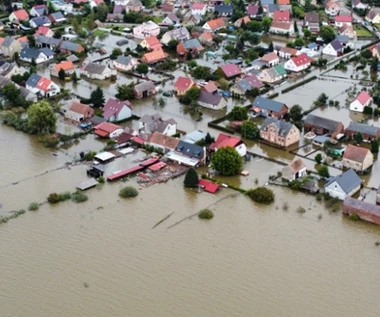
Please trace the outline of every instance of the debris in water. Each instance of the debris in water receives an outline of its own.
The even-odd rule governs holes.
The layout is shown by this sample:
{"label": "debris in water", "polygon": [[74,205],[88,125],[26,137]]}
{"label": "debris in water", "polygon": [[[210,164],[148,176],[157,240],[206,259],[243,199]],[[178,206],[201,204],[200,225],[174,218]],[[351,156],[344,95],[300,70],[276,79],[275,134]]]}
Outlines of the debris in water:
{"label": "debris in water", "polygon": [[89,284],[85,282],[84,283],[84,287],[87,288],[89,287]]}

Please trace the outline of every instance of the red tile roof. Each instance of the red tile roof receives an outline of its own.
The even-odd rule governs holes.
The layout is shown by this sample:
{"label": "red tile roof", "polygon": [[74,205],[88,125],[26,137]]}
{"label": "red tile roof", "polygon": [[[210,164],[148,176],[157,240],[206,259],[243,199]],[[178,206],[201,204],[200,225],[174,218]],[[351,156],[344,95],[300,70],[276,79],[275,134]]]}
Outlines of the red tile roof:
{"label": "red tile roof", "polygon": [[156,36],[151,36],[146,38],[145,39],[146,43],[147,42],[149,49],[154,50],[162,49],[161,48],[162,46],[160,42]]}
{"label": "red tile roof", "polygon": [[308,64],[312,62],[312,59],[308,57],[305,53],[303,53],[298,56],[294,57],[291,59],[293,62],[297,67],[302,66]]}
{"label": "red tile roof", "polygon": [[142,62],[149,63],[154,63],[163,60],[167,57],[167,54],[161,49],[159,49],[152,52],[144,54],[144,55],[141,60]]}
{"label": "red tile roof", "polygon": [[193,3],[191,8],[194,10],[200,10],[204,9],[204,8],[206,5],[207,4],[199,3]]}
{"label": "red tile roof", "polygon": [[242,140],[239,138],[228,135],[221,133],[220,133],[217,138],[215,142],[210,145],[210,149],[213,150],[218,149],[224,147],[236,147]]}
{"label": "red tile roof", "polygon": [[70,107],[69,106],[69,110],[70,110],[77,113],[81,114],[85,116],[90,112],[92,112],[92,110],[88,105],[80,103],[81,102],[74,101]]}
{"label": "red tile roof", "polygon": [[289,22],[272,21],[271,26],[271,27],[284,30],[289,30],[293,24]]}
{"label": "red tile roof", "polygon": [[18,10],[13,12],[13,13],[16,17],[18,21],[23,21],[28,19],[29,17],[29,15],[26,10],[22,9]]}
{"label": "red tile roof", "polygon": [[290,12],[288,11],[276,11],[274,12],[273,21],[282,22],[289,22],[290,20]]}
{"label": "red tile roof", "polygon": [[190,88],[191,88],[194,83],[190,78],[188,78],[180,76],[177,80],[175,84],[174,85],[176,89],[176,90],[181,91],[185,91]]}
{"label": "red tile roof", "polygon": [[356,100],[360,102],[361,105],[365,105],[368,101],[369,100],[372,98],[366,91],[361,91],[363,92],[360,92],[356,98]]}
{"label": "red tile roof", "polygon": [[41,77],[41,78],[38,82],[36,86],[36,88],[37,88],[45,92],[48,92],[50,86],[52,82],[51,80],[43,77]]}
{"label": "red tile roof", "polygon": [[35,37],[37,35],[43,35],[45,36],[52,30],[48,27],[44,26],[40,26],[37,30],[35,34],[34,33]]}
{"label": "red tile roof", "polygon": [[98,125],[94,127],[96,135],[97,133],[98,135],[97,131],[103,131],[109,134],[113,132],[118,129],[119,129],[123,128],[119,126],[109,122],[103,122]]}
{"label": "red tile roof", "polygon": [[217,191],[220,187],[219,185],[208,180],[203,179],[199,179],[199,185],[204,188],[205,191],[211,193],[216,193]]}
{"label": "red tile roof", "polygon": [[289,5],[290,4],[290,0],[277,0],[277,5]]}
{"label": "red tile roof", "polygon": [[352,22],[352,17],[350,16],[345,16],[341,15],[343,16],[336,16],[335,18],[335,22],[339,22],[350,23]]}
{"label": "red tile roof", "polygon": [[363,163],[365,159],[369,152],[369,150],[365,148],[357,146],[352,145],[348,145],[345,152],[343,156],[343,159],[346,159],[361,163]]}
{"label": "red tile roof", "polygon": [[211,29],[223,28],[225,25],[225,23],[223,19],[222,18],[218,18],[218,19],[211,20],[207,22],[207,23]]}
{"label": "red tile roof", "polygon": [[267,62],[270,62],[274,60],[279,59],[278,55],[276,53],[272,52],[267,54],[266,54],[260,58],[262,59],[260,60],[263,60]]}
{"label": "red tile roof", "polygon": [[210,80],[207,84],[202,87],[202,89],[210,93],[214,93],[213,92],[217,91],[218,87],[216,86],[215,82]]}
{"label": "red tile roof", "polygon": [[241,72],[240,68],[235,64],[228,64],[221,66],[221,68],[223,72],[227,78],[233,77],[239,75]]}

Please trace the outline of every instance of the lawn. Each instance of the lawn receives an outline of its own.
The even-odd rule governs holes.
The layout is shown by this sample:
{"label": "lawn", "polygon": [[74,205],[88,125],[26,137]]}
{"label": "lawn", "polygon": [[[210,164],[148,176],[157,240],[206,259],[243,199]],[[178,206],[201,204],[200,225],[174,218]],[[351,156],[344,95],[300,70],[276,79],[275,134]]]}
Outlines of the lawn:
{"label": "lawn", "polygon": [[362,26],[358,25],[355,26],[355,32],[356,30],[357,37],[371,37],[373,36],[372,33]]}
{"label": "lawn", "polygon": [[99,37],[104,35],[109,34],[108,32],[104,30],[97,29],[91,33],[95,36]]}

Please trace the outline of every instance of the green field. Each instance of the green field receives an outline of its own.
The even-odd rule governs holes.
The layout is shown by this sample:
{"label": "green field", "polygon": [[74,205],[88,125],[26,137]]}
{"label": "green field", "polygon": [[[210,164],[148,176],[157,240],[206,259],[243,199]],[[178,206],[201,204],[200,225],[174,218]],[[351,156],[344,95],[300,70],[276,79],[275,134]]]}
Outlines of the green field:
{"label": "green field", "polygon": [[373,36],[372,33],[362,26],[356,25],[355,28],[355,32],[356,30],[357,37],[369,37]]}

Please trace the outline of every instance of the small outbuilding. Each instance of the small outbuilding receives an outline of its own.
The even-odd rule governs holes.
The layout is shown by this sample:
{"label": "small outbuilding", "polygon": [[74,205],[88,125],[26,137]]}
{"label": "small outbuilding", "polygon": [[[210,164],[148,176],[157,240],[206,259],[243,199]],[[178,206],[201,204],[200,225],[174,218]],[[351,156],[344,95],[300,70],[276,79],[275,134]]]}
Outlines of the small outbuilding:
{"label": "small outbuilding", "polygon": [[330,194],[330,196],[337,198],[341,200],[344,200],[346,196],[351,196],[360,190],[362,181],[359,177],[354,170],[351,169],[336,177],[331,177],[324,187],[326,193]]}
{"label": "small outbuilding", "polygon": [[305,176],[307,172],[307,170],[306,166],[304,162],[301,158],[295,158],[293,161],[282,169],[282,178],[288,181],[296,180]]}

